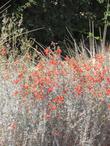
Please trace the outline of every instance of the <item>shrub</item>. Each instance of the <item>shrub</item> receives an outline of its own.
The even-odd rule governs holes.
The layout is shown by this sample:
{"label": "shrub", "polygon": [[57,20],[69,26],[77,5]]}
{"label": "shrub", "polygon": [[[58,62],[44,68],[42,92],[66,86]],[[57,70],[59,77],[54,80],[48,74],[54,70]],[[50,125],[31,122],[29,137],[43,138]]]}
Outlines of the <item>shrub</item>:
{"label": "shrub", "polygon": [[109,77],[110,69],[109,59],[104,53],[95,55],[95,58],[88,59],[81,55],[77,58],[71,57],[72,58],[66,57],[62,62],[60,53],[61,53],[60,47],[57,51],[52,51],[47,49],[45,50],[46,56],[42,57],[38,64],[36,65],[31,62],[29,63],[25,63],[22,58],[15,62],[11,63],[4,63],[1,68],[0,77],[1,81],[0,92],[1,96],[0,97],[1,102],[0,107],[0,141],[2,146],[7,145],[19,146],[23,145],[42,146],[46,145],[47,146],[70,146],[68,145],[77,146],[96,146],[100,145],[103,146],[110,144],[109,137],[109,128],[110,124],[109,118],[110,102],[109,98],[110,94],[110,81]]}

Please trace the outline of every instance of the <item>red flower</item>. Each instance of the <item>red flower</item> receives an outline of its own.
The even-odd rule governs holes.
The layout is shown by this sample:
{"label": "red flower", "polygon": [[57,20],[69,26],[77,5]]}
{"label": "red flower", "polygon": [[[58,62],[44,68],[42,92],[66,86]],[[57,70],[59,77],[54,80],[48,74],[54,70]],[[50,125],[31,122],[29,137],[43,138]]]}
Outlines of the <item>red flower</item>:
{"label": "red flower", "polygon": [[110,83],[110,77],[107,77],[106,80],[109,85]]}
{"label": "red flower", "polygon": [[50,111],[58,110],[57,109],[57,107],[54,103],[50,102],[49,101],[48,106]]}
{"label": "red flower", "polygon": [[1,51],[1,55],[4,56],[8,53],[7,52],[6,48],[2,48]]}
{"label": "red flower", "polygon": [[55,65],[57,65],[57,61],[55,59],[51,59],[53,60],[50,60],[50,64]]}
{"label": "red flower", "polygon": [[23,73],[22,72],[18,74],[18,78],[22,78],[23,77]]}
{"label": "red flower", "polygon": [[52,112],[53,111],[57,109],[57,106],[56,105],[52,105],[51,108]]}
{"label": "red flower", "polygon": [[33,94],[36,99],[41,100],[44,98],[42,92],[35,91]]}
{"label": "red flower", "polygon": [[15,79],[17,80],[13,80],[12,83],[17,84],[20,82],[20,79]]}
{"label": "red flower", "polygon": [[82,92],[82,88],[81,85],[77,85],[74,90],[75,90],[75,91],[79,96]]}
{"label": "red flower", "polygon": [[106,95],[109,96],[110,96],[110,88],[106,89]]}
{"label": "red flower", "polygon": [[22,86],[24,89],[28,89],[29,87],[30,86],[26,83]]}
{"label": "red flower", "polygon": [[62,52],[61,48],[59,46],[56,51],[56,52],[59,56]]}
{"label": "red flower", "polygon": [[57,96],[58,101],[56,102],[60,104],[64,102],[64,97],[62,96]]}
{"label": "red flower", "polygon": [[110,104],[108,104],[108,108],[110,111]]}
{"label": "red flower", "polygon": [[98,61],[96,65],[95,63],[94,69],[95,71],[99,71],[102,67],[102,65],[99,61],[99,64]]}
{"label": "red flower", "polygon": [[53,87],[52,87],[48,88],[47,94],[48,92],[48,94],[51,93],[53,91]]}
{"label": "red flower", "polygon": [[89,74],[87,74],[84,76],[87,81],[93,82],[94,80],[94,78]]}
{"label": "red flower", "polygon": [[44,51],[45,55],[50,55],[48,54],[52,51],[48,48],[47,47]]}
{"label": "red flower", "polygon": [[19,94],[19,91],[17,90],[11,95],[16,96]]}
{"label": "red flower", "polygon": [[87,64],[82,65],[84,66],[84,67],[87,71],[91,70],[91,66]]}
{"label": "red flower", "polygon": [[89,85],[87,86],[90,92],[91,90],[92,92],[93,86],[93,85]]}
{"label": "red flower", "polygon": [[59,104],[62,104],[64,101],[64,97],[62,96],[56,96],[53,100],[52,98],[52,102]]}

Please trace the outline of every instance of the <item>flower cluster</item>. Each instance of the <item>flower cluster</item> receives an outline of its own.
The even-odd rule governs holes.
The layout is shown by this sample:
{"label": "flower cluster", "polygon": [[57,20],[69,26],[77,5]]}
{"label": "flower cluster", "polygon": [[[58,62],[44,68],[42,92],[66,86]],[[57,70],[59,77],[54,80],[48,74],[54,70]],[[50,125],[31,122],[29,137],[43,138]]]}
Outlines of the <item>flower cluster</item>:
{"label": "flower cluster", "polygon": [[[52,111],[57,109],[59,106],[57,105],[64,104],[65,102],[65,100],[64,100],[68,93],[68,91],[72,94],[76,96],[82,96],[86,93],[90,94],[93,96],[97,97],[102,100],[105,96],[106,97],[110,96],[110,84],[109,86],[110,80],[109,75],[110,69],[109,67],[105,65],[105,55],[101,54],[96,55],[95,60],[95,62],[91,62],[93,61],[88,59],[88,62],[83,60],[82,62],[77,60],[73,58],[66,57],[64,61],[62,61],[60,57],[62,51],[59,47],[55,52],[56,53],[52,52],[49,48],[46,48],[44,52],[50,58],[43,58],[37,65],[32,68],[32,70],[27,69],[26,66],[22,66],[22,71],[19,72],[18,75],[17,79],[12,82],[15,84],[19,84],[17,83],[22,82],[21,87],[20,95],[24,97],[32,95],[36,100],[44,100],[47,102],[46,106]],[[71,90],[69,87],[68,83],[68,79],[71,76],[70,82],[71,86]],[[18,91],[15,91],[15,95],[18,95]],[[25,75],[25,72],[28,72],[28,75]]]}
{"label": "flower cluster", "polygon": [[[1,101],[8,103],[7,100],[11,102],[5,106],[2,105],[0,109],[9,112],[11,116],[8,116],[8,122],[6,119],[5,114],[3,114],[1,119],[5,120],[6,124],[2,126],[6,128],[8,136],[10,132],[14,133],[14,134],[16,140],[11,142],[13,143],[18,140],[19,146],[21,141],[25,141],[19,135],[27,132],[29,137],[31,137],[30,141],[36,142],[36,145],[38,145],[36,139],[38,140],[37,134],[41,136],[44,134],[47,139],[48,135],[51,137],[51,135],[58,137],[62,141],[63,145],[68,142],[69,138],[66,131],[69,131],[69,134],[71,134],[71,125],[73,128],[72,135],[76,141],[78,138],[78,146],[82,142],[85,135],[84,131],[88,130],[87,133],[91,134],[90,132],[95,129],[99,129],[99,123],[106,125],[105,119],[109,119],[108,118],[107,112],[109,112],[110,106],[110,66],[107,62],[106,56],[103,54],[98,54],[92,59],[88,58],[84,59],[71,57],[66,56],[62,61],[61,56],[62,51],[59,47],[57,50],[53,51],[48,48],[44,50],[45,54],[37,64],[30,63],[29,61],[25,62],[21,60],[17,60],[13,63],[11,65],[7,62],[4,68],[2,79],[4,79],[5,84],[5,92],[9,92],[2,96],[3,100]],[[4,138],[5,144],[7,140],[10,144],[10,136]],[[13,71],[9,74],[9,68]],[[10,89],[12,85],[11,94],[10,94]],[[77,132],[78,137],[75,137]],[[12,140],[13,139],[13,135],[11,135]],[[0,90],[4,87],[1,86]],[[76,128],[74,133],[74,127]],[[7,106],[9,107],[7,111]],[[103,127],[101,130],[103,131]],[[66,138],[68,139],[66,142]],[[27,131],[30,130],[31,132]],[[18,135],[18,137],[15,136]]]}

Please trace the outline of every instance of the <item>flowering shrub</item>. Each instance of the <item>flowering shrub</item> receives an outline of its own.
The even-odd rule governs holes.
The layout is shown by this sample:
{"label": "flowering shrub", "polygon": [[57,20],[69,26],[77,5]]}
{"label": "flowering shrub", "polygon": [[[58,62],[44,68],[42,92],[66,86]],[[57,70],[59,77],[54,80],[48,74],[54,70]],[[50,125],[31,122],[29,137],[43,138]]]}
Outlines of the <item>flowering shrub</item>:
{"label": "flowering shrub", "polygon": [[62,52],[60,48],[53,52],[47,48],[44,52],[46,56],[41,58],[38,64],[34,65],[33,63],[27,64],[24,62],[19,60],[10,64],[9,62],[1,67],[0,78],[1,82],[0,91],[0,145],[15,146],[45,146],[84,146],[88,145],[91,146],[95,146],[102,145],[100,146],[110,145],[109,129],[110,123],[110,112],[109,114],[110,106],[110,66],[108,63],[108,59],[105,54],[100,54],[96,55],[94,59],[79,59],[66,57],[64,61],[61,60],[61,52]]}

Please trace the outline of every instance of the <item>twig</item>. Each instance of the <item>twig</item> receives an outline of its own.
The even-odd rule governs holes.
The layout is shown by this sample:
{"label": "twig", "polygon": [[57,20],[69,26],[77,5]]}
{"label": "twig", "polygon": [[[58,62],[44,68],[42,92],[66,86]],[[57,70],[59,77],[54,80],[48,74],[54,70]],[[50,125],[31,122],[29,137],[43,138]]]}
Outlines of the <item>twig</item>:
{"label": "twig", "polygon": [[11,0],[9,0],[9,1],[4,4],[4,5],[0,7],[0,10],[5,7],[5,6],[11,2]]}

